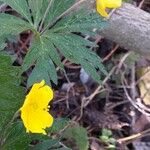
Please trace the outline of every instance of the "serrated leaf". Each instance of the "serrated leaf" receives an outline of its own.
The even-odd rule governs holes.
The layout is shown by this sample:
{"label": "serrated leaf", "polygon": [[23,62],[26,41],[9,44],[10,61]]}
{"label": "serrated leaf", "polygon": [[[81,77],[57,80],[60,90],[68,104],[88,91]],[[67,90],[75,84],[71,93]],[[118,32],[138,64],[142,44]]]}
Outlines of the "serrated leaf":
{"label": "serrated leaf", "polygon": [[79,32],[88,34],[90,35],[94,33],[95,32],[91,32],[94,28],[98,28],[99,30],[105,28],[107,26],[107,22],[103,19],[96,13],[92,11],[83,10],[81,11],[75,12],[63,18],[59,21],[51,28],[50,32],[61,33],[62,33]]}
{"label": "serrated leaf", "polygon": [[[48,84],[50,82],[50,78],[51,78],[51,80],[56,83],[56,78],[50,74],[46,68],[42,67],[41,68],[42,64],[48,64],[48,60],[45,60],[49,57],[55,64],[61,68],[63,68],[62,65],[59,55],[57,51],[60,51],[65,57],[71,61],[72,61],[77,64],[82,64],[80,65],[85,66],[86,70],[94,79],[100,83],[100,77],[97,73],[97,71],[101,70],[104,74],[108,74],[107,73],[104,67],[101,62],[101,59],[93,52],[88,49],[88,47],[96,47],[95,43],[93,43],[77,35],[72,33],[73,32],[81,32],[81,34],[83,30],[84,34],[86,31],[91,33],[92,29],[96,27],[100,28],[100,24],[102,28],[106,25],[106,21],[102,20],[98,14],[91,12],[83,11],[81,12],[77,12],[63,18],[59,21],[51,28],[47,31],[45,31],[42,35],[38,35],[39,37],[39,41],[36,41],[32,46],[30,51],[26,55],[24,63],[23,68],[24,71],[30,67],[31,66],[35,64],[35,67],[32,74],[28,81],[29,85],[42,78],[46,80]],[[71,1],[66,0],[62,2],[63,1],[54,0],[52,5],[51,7],[52,13],[51,11],[51,16],[54,16],[54,18],[62,11],[58,12],[57,13],[57,8],[60,8],[59,4],[66,3],[66,6],[64,6],[66,9],[70,7],[70,5],[73,4],[73,0]],[[52,69],[53,75],[56,75],[54,69]],[[56,10],[53,10],[54,5]],[[51,77],[49,78],[49,74],[52,78]],[[70,1],[71,4],[69,4]]]}
{"label": "serrated leaf", "polygon": [[22,69],[23,72],[30,68],[31,66],[35,64],[36,61],[40,54],[39,54],[41,50],[41,43],[39,39],[36,39],[36,36],[32,42],[32,44],[25,57],[24,60],[23,64]]}
{"label": "serrated leaf", "polygon": [[7,37],[5,36],[9,34],[14,35],[16,35],[22,32],[27,30],[32,29],[32,26],[28,23],[14,16],[7,14],[1,13],[0,16],[0,36],[4,36]]}
{"label": "serrated leaf", "polygon": [[64,69],[64,67],[62,63],[61,62],[60,56],[57,51],[57,50],[54,46],[54,45],[51,40],[46,38],[47,37],[42,36],[42,39],[45,44],[44,43],[45,49],[46,49],[50,51],[49,54],[50,57],[55,64],[62,69]]}
{"label": "serrated leaf", "polygon": [[[86,71],[86,72],[90,74],[93,79],[100,83],[101,83],[100,76],[97,71],[98,70],[102,72],[103,72],[106,76],[107,72],[104,67],[101,61],[100,57],[93,52],[88,49],[87,46],[91,46],[95,45],[85,39],[78,36],[79,35],[71,34],[71,33],[66,35],[55,33],[51,33],[49,37],[49,38],[65,57],[71,61],[72,61],[77,64],[81,64]],[[48,39],[48,35],[46,35],[47,37]]]}
{"label": "serrated leaf", "polygon": [[18,76],[19,72],[19,68],[17,67],[12,66],[12,63],[10,57],[5,55],[1,53],[0,54],[0,135],[2,135],[4,127],[9,123],[12,118],[14,114],[20,107],[24,98],[24,91],[23,87],[19,86],[20,84],[20,77]]}
{"label": "serrated leaf", "polygon": [[54,63],[55,62],[61,63],[62,62],[58,62],[59,58],[54,58],[54,56],[57,53],[53,53],[54,50],[52,49],[55,47],[48,47],[47,43],[45,43],[42,37],[38,37],[40,38],[35,39],[32,46],[26,56],[24,60],[24,62],[22,70],[24,71],[28,69],[31,66],[35,64],[35,66],[31,74],[28,79],[28,86],[31,86],[33,83],[38,82],[44,79],[45,79],[46,83],[50,85],[50,81],[51,79],[53,83],[57,84],[57,78],[56,69],[51,59],[51,55],[52,57],[53,55],[52,59],[55,59]]}
{"label": "serrated leaf", "polygon": [[15,10],[24,17],[31,23],[31,17],[28,5],[26,0],[0,0],[3,2],[7,4]]}
{"label": "serrated leaf", "polygon": [[51,31],[46,31],[48,32],[44,33],[43,37],[44,37],[50,40],[52,38],[53,40],[55,36],[57,40],[58,40],[62,39],[64,43],[70,44],[71,42],[73,46],[86,46],[93,47],[97,47],[97,45],[95,43],[85,39],[80,36],[76,35],[77,34],[67,33],[68,34],[64,33],[51,33]]}
{"label": "serrated leaf", "polygon": [[47,2],[44,0],[28,0],[29,6],[31,9],[33,17],[35,27],[36,26],[37,27],[41,19],[44,12],[42,12],[42,9],[41,11],[43,5],[45,5],[43,4]]}
{"label": "serrated leaf", "polygon": [[[60,0],[53,0],[53,2],[50,10],[46,18],[45,24],[46,22],[46,25],[49,21],[50,22],[55,18],[60,15],[74,4],[75,0],[62,0],[64,1]],[[48,2],[47,3],[48,5]]]}
{"label": "serrated leaf", "polygon": [[66,129],[63,135],[63,137],[69,139],[73,139],[76,143],[79,149],[80,150],[88,150],[89,146],[88,138],[86,129],[82,127],[78,126],[73,126],[75,127],[71,127],[67,129]]}
{"label": "serrated leaf", "polygon": [[37,60],[35,67],[32,72],[28,79],[28,87],[32,85],[34,83],[36,82],[34,81],[40,81],[44,79],[46,79],[44,80],[48,83],[47,84],[51,85],[50,80],[50,78],[53,82],[53,83],[57,84],[57,78],[56,69],[53,63],[50,58],[45,56],[46,57],[42,56]]}
{"label": "serrated leaf", "polygon": [[26,133],[23,125],[22,122],[18,121],[18,122],[13,123],[9,128],[6,133],[7,136],[6,137],[5,141],[2,146],[1,149],[2,150],[27,150],[29,146],[29,144],[31,141],[31,139],[30,139],[28,134]]}
{"label": "serrated leaf", "polygon": [[100,75],[99,75],[93,65],[92,67],[92,64],[86,62],[88,61],[83,61],[82,59],[81,63],[85,71],[96,81],[100,84],[102,83],[101,80]]}

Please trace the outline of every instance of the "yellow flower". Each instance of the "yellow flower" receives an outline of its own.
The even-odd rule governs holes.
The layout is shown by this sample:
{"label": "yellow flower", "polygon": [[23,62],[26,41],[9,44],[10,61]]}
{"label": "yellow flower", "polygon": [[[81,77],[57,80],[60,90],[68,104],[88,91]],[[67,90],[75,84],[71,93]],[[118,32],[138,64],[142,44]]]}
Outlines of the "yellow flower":
{"label": "yellow flower", "polygon": [[21,113],[21,118],[23,121],[24,125],[26,128],[26,132],[37,133],[47,134],[46,133],[44,128],[51,127],[53,123],[53,117],[49,114],[48,110],[48,106],[49,102],[53,99],[53,92],[51,88],[47,85],[45,85],[45,81],[43,80],[39,83],[35,83],[32,88],[28,95],[26,97],[25,101],[23,105],[20,109]]}
{"label": "yellow flower", "polygon": [[108,13],[106,12],[106,8],[117,8],[121,6],[122,2],[122,0],[96,0],[96,6],[97,12],[99,12],[101,16],[106,17],[108,17]]}

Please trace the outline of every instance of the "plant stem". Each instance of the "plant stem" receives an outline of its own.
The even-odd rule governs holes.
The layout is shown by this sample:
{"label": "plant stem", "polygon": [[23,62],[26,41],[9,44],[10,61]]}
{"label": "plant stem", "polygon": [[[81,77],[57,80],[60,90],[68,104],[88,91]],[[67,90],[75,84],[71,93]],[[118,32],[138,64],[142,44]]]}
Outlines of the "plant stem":
{"label": "plant stem", "polygon": [[45,12],[39,27],[39,31],[41,31],[42,27],[42,26],[47,15],[52,4],[54,0],[50,0],[47,8]]}
{"label": "plant stem", "polygon": [[54,20],[55,21],[49,22],[49,24],[41,31],[41,35],[42,34],[48,29],[53,26],[56,22],[67,14],[78,6],[82,3],[86,1],[87,0],[79,0],[81,1],[77,2],[64,12]]}

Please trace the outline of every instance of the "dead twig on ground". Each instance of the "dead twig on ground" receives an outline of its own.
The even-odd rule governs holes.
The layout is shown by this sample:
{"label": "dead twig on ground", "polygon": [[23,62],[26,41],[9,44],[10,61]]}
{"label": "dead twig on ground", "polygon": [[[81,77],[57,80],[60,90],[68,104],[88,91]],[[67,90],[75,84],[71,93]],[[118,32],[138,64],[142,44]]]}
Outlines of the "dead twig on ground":
{"label": "dead twig on ground", "polygon": [[145,130],[139,133],[135,134],[132,135],[124,138],[118,139],[117,142],[121,144],[125,142],[125,143],[130,144],[128,143],[134,142],[132,141],[138,139],[142,137],[149,136],[150,134],[150,129],[146,129],[148,130]]}

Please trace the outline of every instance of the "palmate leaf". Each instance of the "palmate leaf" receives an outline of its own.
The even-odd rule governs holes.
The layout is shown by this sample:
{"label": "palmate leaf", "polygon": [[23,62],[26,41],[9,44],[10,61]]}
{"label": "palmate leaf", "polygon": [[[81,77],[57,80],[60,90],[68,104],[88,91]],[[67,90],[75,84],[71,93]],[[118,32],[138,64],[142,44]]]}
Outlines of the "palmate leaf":
{"label": "palmate leaf", "polygon": [[89,73],[93,79],[100,83],[101,83],[100,77],[97,72],[97,69],[101,71],[106,75],[107,73],[104,67],[101,62],[101,59],[93,52],[88,49],[87,46],[96,46],[96,45],[83,38],[82,38],[79,36],[71,33],[69,34],[54,34],[50,33],[52,34],[45,34],[48,39],[53,42],[56,47],[60,50],[65,57],[71,61],[72,61],[77,64],[81,64],[87,73]]}
{"label": "palmate leaf", "polygon": [[5,129],[7,124],[9,123],[12,118],[14,114],[20,107],[23,101],[24,97],[24,89],[20,86],[20,79],[18,75],[19,71],[19,68],[17,67],[13,67],[12,64],[11,59],[7,56],[1,53],[0,54],[0,139],[3,132],[3,129]]}
{"label": "palmate leaf", "polygon": [[[101,83],[101,78],[97,71],[100,71],[107,75],[107,73],[104,67],[101,62],[101,59],[93,52],[88,49],[88,47],[96,47],[95,43],[89,41],[74,33],[75,32],[85,33],[89,33],[93,34],[92,29],[95,28],[103,28],[107,25],[106,21],[102,20],[99,15],[93,12],[81,11],[83,12],[78,12],[72,13],[68,16],[61,19],[55,24],[50,28],[40,35],[35,35],[36,38],[33,43],[25,58],[23,66],[23,71],[25,71],[34,64],[35,66],[28,80],[28,86],[31,86],[34,82],[38,82],[45,78],[47,84],[50,84],[50,80],[57,84],[55,65],[58,66],[63,69],[63,67],[58,51],[71,61],[77,64],[81,64],[84,67],[85,71],[91,75],[92,78]],[[59,15],[60,12],[56,13],[57,9],[53,12],[50,13],[54,18]],[[56,3],[60,3],[61,5],[62,1],[54,0],[53,5]],[[72,0],[65,8],[69,7],[73,2]],[[58,5],[57,7],[59,8],[59,4]],[[67,0],[64,1],[67,2]]]}
{"label": "palmate leaf", "polygon": [[[27,70],[30,66],[35,64],[35,66],[31,74],[28,79],[28,87],[32,85],[33,83],[41,81],[43,79],[45,79],[46,83],[50,85],[50,80],[52,80],[56,85],[57,83],[57,76],[55,67],[53,63],[53,62],[57,64],[58,66],[62,66],[59,56],[57,53],[55,48],[52,43],[47,44],[45,39],[41,37],[35,38],[35,41],[34,41],[30,50],[27,54],[24,60],[23,68],[22,69],[23,71]],[[48,45],[50,46],[52,47],[48,47]],[[56,59],[55,57],[56,55]]]}
{"label": "palmate leaf", "polygon": [[3,2],[7,4],[15,10],[24,17],[31,23],[31,17],[28,5],[26,0],[0,0]]}

